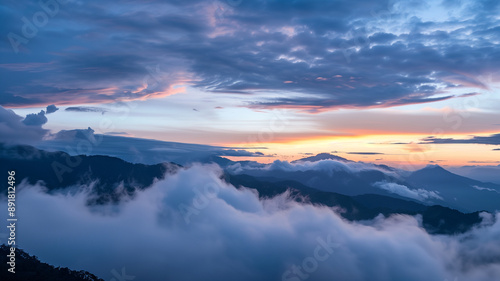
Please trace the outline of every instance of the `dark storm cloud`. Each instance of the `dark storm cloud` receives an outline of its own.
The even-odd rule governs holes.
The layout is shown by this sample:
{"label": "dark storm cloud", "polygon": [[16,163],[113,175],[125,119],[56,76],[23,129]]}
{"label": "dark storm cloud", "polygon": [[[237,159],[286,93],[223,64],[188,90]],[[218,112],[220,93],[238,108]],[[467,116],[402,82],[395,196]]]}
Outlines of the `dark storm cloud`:
{"label": "dark storm cloud", "polygon": [[472,138],[466,139],[441,138],[431,137],[430,137],[423,139],[421,143],[424,144],[430,143],[437,144],[475,144],[496,145],[500,145],[500,134],[492,134],[494,135],[486,136],[473,136]]}
{"label": "dark storm cloud", "polygon": [[[338,108],[386,107],[439,101],[453,97],[447,90],[465,86],[480,89],[489,88],[478,77],[497,68],[500,62],[500,51],[493,41],[500,39],[498,28],[499,20],[495,17],[498,6],[494,1],[443,1],[442,6],[468,16],[466,20],[459,17],[442,22],[435,22],[408,15],[413,11],[425,10],[428,4],[423,2],[391,1],[342,1],[301,0],[297,1],[181,1],[71,2],[60,6],[60,10],[26,43],[21,44],[19,54],[15,55],[8,39],[0,49],[0,55],[5,62],[0,67],[0,75],[9,77],[0,87],[0,105],[13,105],[94,103],[160,97],[171,94],[171,87],[177,83],[188,82],[193,86],[208,92],[251,95],[245,106],[256,108],[290,107],[314,112]],[[35,12],[42,10],[40,4],[32,3],[25,5],[11,3],[0,11],[5,23],[1,28],[5,35],[12,31],[22,37],[23,16],[30,19]],[[260,92],[275,93],[280,96],[252,95]],[[403,32],[391,33],[395,25],[403,28]]]}

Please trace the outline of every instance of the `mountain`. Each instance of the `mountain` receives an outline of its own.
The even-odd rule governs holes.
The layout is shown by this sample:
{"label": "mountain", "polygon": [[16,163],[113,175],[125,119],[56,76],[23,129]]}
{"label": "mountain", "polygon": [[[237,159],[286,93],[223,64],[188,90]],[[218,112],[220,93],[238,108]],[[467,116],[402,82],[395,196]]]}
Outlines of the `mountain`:
{"label": "mountain", "polygon": [[295,201],[308,204],[320,205],[339,208],[339,214],[346,219],[353,221],[373,219],[380,214],[387,216],[395,214],[417,215],[418,214],[422,215],[423,226],[428,233],[443,234],[451,234],[462,233],[470,229],[475,225],[481,222],[481,218],[478,212],[466,214],[443,206],[428,206],[414,202],[380,195],[370,194],[361,195],[352,197],[332,192],[326,192],[317,190],[306,186],[298,182],[289,180],[285,181],[267,182],[248,175],[231,175],[225,174],[225,180],[238,188],[244,187],[254,189],[258,191],[259,197],[264,198],[272,197],[288,191],[290,195]]}
{"label": "mountain", "polygon": [[500,209],[500,185],[478,181],[457,175],[437,165],[431,165],[420,170],[412,172],[406,171],[383,165],[352,161],[329,154],[319,154],[312,157],[305,158],[291,163],[278,161],[262,167],[246,165],[243,163],[239,163],[238,169],[228,171],[235,174],[246,174],[265,181],[276,182],[286,180],[292,180],[321,191],[332,192],[350,196],[373,194],[413,201],[429,205],[440,205],[464,212],[486,211],[493,212]]}
{"label": "mountain", "polygon": [[500,186],[492,183],[486,183],[475,180],[454,174],[437,165],[429,165],[429,166],[411,173],[406,179],[410,184],[419,188],[439,192],[439,196],[451,207],[466,212],[484,210],[492,211],[500,209]]}
{"label": "mountain", "polygon": [[39,260],[36,256],[32,256],[20,249],[16,249],[16,270],[14,274],[7,271],[8,266],[7,263],[7,256],[10,252],[10,247],[4,245],[0,245],[0,262],[2,265],[0,272],[0,280],[19,281],[78,281],[105,281],[86,271],[76,271],[65,268],[56,267],[39,261]]}
{"label": "mountain", "polygon": [[246,174],[269,181],[292,180],[299,182],[307,186],[323,191],[334,192],[351,196],[366,194],[377,194],[391,196],[397,198],[405,198],[397,194],[392,193],[386,190],[374,187],[375,182],[384,182],[384,181],[396,183],[402,185],[408,185],[403,178],[398,176],[390,171],[381,169],[374,165],[358,170],[353,170],[348,167],[342,167],[343,163],[338,166],[332,165],[332,167],[323,167],[320,169],[309,168],[301,170],[273,169],[243,169],[238,173]]}
{"label": "mountain", "polygon": [[[226,170],[222,178],[237,188],[245,187],[257,190],[261,198],[268,198],[288,192],[298,202],[339,208],[339,213],[345,218],[351,220],[369,220],[380,214],[389,215],[395,214],[422,215],[425,228],[431,232],[447,234],[465,231],[481,221],[478,213],[465,214],[442,206],[430,207],[426,204],[387,192],[373,186],[373,182],[380,182],[388,179],[405,184],[399,179],[388,175],[377,169],[362,169],[356,172],[344,170],[327,170],[286,171],[265,169],[264,165],[251,162],[237,162],[232,165],[250,165],[258,175],[232,173]],[[31,184],[41,181],[47,186],[48,192],[73,186],[75,188],[93,183],[92,193],[90,204],[105,204],[118,202],[125,196],[132,196],[136,193],[151,186],[155,179],[161,179],[177,172],[182,167],[173,163],[166,163],[151,165],[129,163],[118,158],[106,156],[71,156],[63,152],[48,152],[29,146],[10,146],[0,145],[0,168],[5,171],[15,170],[17,183],[25,180]],[[452,180],[461,180],[460,176],[455,175],[439,167],[429,167],[410,175],[409,180],[429,182],[434,180],[440,184],[447,183]],[[467,183],[475,183],[475,181],[468,179]],[[340,190],[345,192],[335,192]]]}
{"label": "mountain", "polygon": [[[138,164],[133,164],[117,158],[106,156],[88,156],[84,155],[72,156],[63,152],[49,152],[37,149],[31,146],[7,146],[0,144],[0,170],[5,171],[15,170],[16,174],[16,180],[18,184],[25,180],[32,185],[40,181],[44,182],[49,191],[68,187],[94,184],[92,192],[98,196],[95,203],[115,202],[125,195],[131,196],[138,189],[143,189],[152,185],[155,179],[163,179],[166,174],[175,172],[180,166],[172,163],[165,163],[152,165]],[[0,191],[6,192],[6,185],[1,185]],[[119,186],[123,186],[123,191],[117,192]]]}
{"label": "mountain", "polygon": [[500,165],[493,166],[489,165],[487,166],[473,166],[451,167],[447,168],[452,172],[456,174],[476,180],[484,182],[490,182],[495,184],[500,185]]}

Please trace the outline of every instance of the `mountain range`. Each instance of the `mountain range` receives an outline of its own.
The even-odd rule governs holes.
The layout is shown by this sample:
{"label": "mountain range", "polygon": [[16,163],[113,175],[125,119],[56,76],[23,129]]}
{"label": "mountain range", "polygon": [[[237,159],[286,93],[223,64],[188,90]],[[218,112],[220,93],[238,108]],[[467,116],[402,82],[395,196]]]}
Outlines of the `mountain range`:
{"label": "mountain range", "polygon": [[[205,164],[217,164],[223,172],[219,178],[239,189],[245,188],[255,190],[261,199],[284,195],[301,204],[309,204],[328,207],[349,221],[361,221],[373,219],[380,215],[389,216],[398,214],[403,215],[420,216],[422,227],[430,234],[453,235],[463,233],[482,222],[482,211],[494,212],[499,209],[500,201],[499,193],[500,186],[492,183],[487,183],[456,175],[437,165],[431,166],[412,172],[401,170],[387,166],[353,161],[334,155],[324,153],[290,162],[276,161],[270,165],[249,161],[234,161],[214,155],[193,161]],[[15,170],[17,183],[39,184],[44,185],[47,193],[71,191],[85,189],[88,193],[87,206],[98,205],[116,204],[125,198],[132,198],[142,191],[152,186],[156,181],[170,177],[194,162],[185,161],[183,166],[170,162],[151,164],[131,163],[116,157],[97,155],[72,155],[59,151],[50,152],[26,145],[0,145],[0,170]],[[57,268],[43,263],[19,249],[18,267],[23,267],[23,276],[32,280],[101,280],[88,272]],[[43,276],[30,276],[34,272],[43,272]],[[0,252],[6,251],[6,246],[0,246]],[[6,193],[6,186],[2,185],[2,194]]]}
{"label": "mountain range", "polygon": [[[249,161],[235,162],[216,156],[205,159],[204,163],[216,163],[224,169],[223,179],[238,188],[242,187],[256,189],[261,198],[273,197],[288,191],[295,200],[305,203],[339,208],[341,216],[349,220],[361,220],[372,219],[379,214],[388,215],[394,214],[423,215],[423,227],[430,233],[452,234],[466,231],[480,221],[479,212],[484,210],[493,212],[500,200],[497,192],[500,188],[493,184],[480,182],[456,175],[438,166],[430,166],[411,173],[386,166],[355,162],[331,154],[321,154],[285,164],[292,165],[306,165],[294,167],[300,170],[280,169],[282,162],[266,165]],[[75,189],[91,186],[88,205],[116,203],[122,198],[131,197],[152,185],[154,181],[171,175],[184,166],[173,163],[161,163],[150,165],[127,162],[118,158],[106,156],[88,156],[84,155],[72,156],[64,152],[49,152],[30,146],[10,146],[0,145],[0,169],[5,170],[15,170],[18,182],[25,181],[31,184],[39,182],[46,186],[48,192],[59,190]],[[376,188],[377,183],[403,188],[407,188],[408,194],[396,189]],[[435,194],[437,198],[411,197],[413,189],[423,194]],[[471,203],[459,204],[463,198],[467,198]],[[486,202],[485,207],[481,209],[481,201]],[[326,165],[318,170],[317,165]],[[486,188],[481,190],[471,186]]]}

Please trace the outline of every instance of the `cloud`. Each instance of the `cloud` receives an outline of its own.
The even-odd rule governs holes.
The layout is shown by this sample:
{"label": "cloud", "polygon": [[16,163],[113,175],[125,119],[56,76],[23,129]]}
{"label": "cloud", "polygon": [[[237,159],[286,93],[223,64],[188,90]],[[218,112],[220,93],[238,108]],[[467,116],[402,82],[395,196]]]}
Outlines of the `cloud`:
{"label": "cloud", "polygon": [[103,114],[107,112],[107,109],[102,108],[98,107],[92,107],[81,106],[77,107],[69,107],[65,109],[65,111],[76,112],[98,112]]}
{"label": "cloud", "polygon": [[432,137],[428,137],[424,139],[423,139],[421,143],[426,144],[430,143],[435,144],[475,144],[496,145],[500,145],[500,134],[492,134],[494,135],[486,136],[473,136],[472,138],[466,139],[441,138]]}
{"label": "cloud", "polygon": [[490,188],[481,187],[476,185],[473,185],[475,186],[471,186],[474,188],[481,191],[486,190],[484,191],[489,191],[493,192],[500,193],[500,192],[494,189]]}
{"label": "cloud", "polygon": [[494,151],[500,151],[500,148],[495,148],[497,149],[491,149]]}
{"label": "cloud", "polygon": [[46,114],[50,114],[55,112],[60,109],[58,108],[53,104],[52,105],[48,105],[46,108]]}
{"label": "cloud", "polygon": [[480,93],[474,92],[470,93],[467,93],[459,95],[458,97],[470,97],[480,95]]}
{"label": "cloud", "polygon": [[12,110],[3,108],[4,107],[0,106],[0,143],[6,143],[10,144],[21,143],[33,143],[41,140],[49,131],[44,129],[39,126],[31,125],[29,126],[25,124],[23,118],[14,113]]}
{"label": "cloud", "polygon": [[112,135],[118,135],[125,136],[130,135],[129,133],[125,132],[106,132],[103,134]]}
{"label": "cloud", "polygon": [[443,200],[442,196],[438,196],[439,192],[435,191],[430,191],[423,189],[411,189],[406,186],[395,183],[389,182],[377,182],[372,185],[378,188],[382,189],[401,196],[413,199],[420,201],[425,202],[431,199]]}
{"label": "cloud", "polygon": [[390,170],[384,166],[368,163],[349,161],[350,160],[343,161],[339,161],[328,159],[313,162],[309,161],[295,161],[291,163],[287,161],[276,160],[269,164],[254,165],[250,163],[238,163],[231,165],[226,168],[230,173],[238,174],[256,170],[263,171],[278,171],[293,172],[316,171],[326,172],[328,175],[332,175],[334,171],[342,171],[350,173],[357,173],[361,171],[375,170],[399,179],[401,177],[399,173],[406,173],[405,171],[394,169]]}
{"label": "cloud", "polygon": [[[213,280],[303,280],[305,275],[309,280],[407,280],[411,281],[430,280],[450,280],[479,281],[494,280],[500,273],[500,213],[495,216],[484,214],[482,226],[460,236],[429,235],[420,227],[420,218],[398,215],[388,218],[380,216],[373,220],[360,223],[347,222],[329,208],[300,204],[284,196],[261,201],[251,190],[234,188],[220,179],[221,171],[212,166],[195,166],[170,176],[129,200],[113,206],[86,206],[87,195],[83,192],[47,193],[39,186],[34,187],[20,184],[16,198],[19,205],[18,216],[24,220],[17,230],[19,246],[44,261],[58,266],[87,270],[106,280],[113,277],[112,270],[120,272],[123,267],[128,276],[133,276],[138,280],[206,280],[208,275]],[[4,197],[0,202],[0,209],[8,208]],[[2,212],[0,218],[5,221],[6,212]]]}
{"label": "cloud", "polygon": [[[149,1],[145,4],[134,1],[123,3],[117,1],[97,2],[87,5],[75,1],[67,2],[57,16],[58,26],[50,29],[39,28],[36,39],[20,44],[18,52],[30,54],[29,59],[21,60],[11,55],[16,49],[8,45],[0,51],[0,56],[6,60],[0,67],[0,75],[10,78],[0,85],[0,104],[12,106],[97,103],[112,102],[118,100],[140,100],[163,97],[185,91],[175,86],[189,85],[207,93],[249,96],[245,102],[239,105],[254,108],[290,108],[310,112],[318,112],[342,108],[390,107],[408,104],[429,103],[454,98],[454,90],[463,88],[470,93],[489,89],[489,84],[478,77],[494,72],[500,61],[495,43],[498,38],[496,5],[465,1],[414,5],[404,1],[376,1],[360,0],[355,8],[350,1],[255,1],[232,5],[227,1],[197,1]],[[25,15],[32,15],[41,9],[37,2],[23,5],[13,2],[0,12],[4,24],[1,28],[2,34],[15,33],[22,37],[22,26],[18,20]],[[441,16],[433,17],[428,12],[431,6]],[[114,13],[118,7],[124,13]]]}
{"label": "cloud", "polygon": [[219,156],[232,156],[251,157],[271,157],[268,155],[263,154],[265,153],[259,152],[254,152],[243,150],[226,149],[216,154]]}
{"label": "cloud", "polygon": [[46,123],[47,123],[48,120],[46,116],[45,117],[45,112],[46,111],[42,110],[38,113],[36,113],[28,114],[22,122],[26,125],[29,126],[41,126]]}
{"label": "cloud", "polygon": [[385,153],[371,152],[347,152],[347,154],[362,155],[382,155]]}

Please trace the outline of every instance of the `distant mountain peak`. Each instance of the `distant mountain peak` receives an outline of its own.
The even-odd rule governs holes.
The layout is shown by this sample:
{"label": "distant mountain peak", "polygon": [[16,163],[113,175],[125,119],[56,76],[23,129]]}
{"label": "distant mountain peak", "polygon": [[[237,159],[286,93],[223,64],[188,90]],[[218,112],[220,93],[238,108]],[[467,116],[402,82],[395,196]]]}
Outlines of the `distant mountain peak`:
{"label": "distant mountain peak", "polygon": [[430,177],[436,179],[444,179],[451,180],[462,181],[466,178],[453,173],[438,165],[434,164],[431,165],[428,165],[425,167],[419,170],[413,172],[412,175],[414,177],[422,177],[420,176]]}
{"label": "distant mountain peak", "polygon": [[417,172],[427,172],[440,173],[453,174],[453,173],[449,171],[437,164],[428,164],[427,166],[421,169],[416,171]]}
{"label": "distant mountain peak", "polygon": [[316,155],[292,161],[291,163],[303,162],[307,161],[311,162],[315,162],[323,160],[331,160],[347,162],[353,162],[350,160],[346,159],[342,157],[327,153],[320,153]]}
{"label": "distant mountain peak", "polygon": [[444,168],[437,164],[428,164],[427,166],[422,169],[438,169],[445,170]]}

